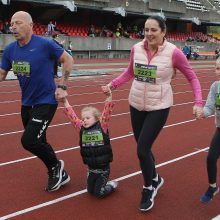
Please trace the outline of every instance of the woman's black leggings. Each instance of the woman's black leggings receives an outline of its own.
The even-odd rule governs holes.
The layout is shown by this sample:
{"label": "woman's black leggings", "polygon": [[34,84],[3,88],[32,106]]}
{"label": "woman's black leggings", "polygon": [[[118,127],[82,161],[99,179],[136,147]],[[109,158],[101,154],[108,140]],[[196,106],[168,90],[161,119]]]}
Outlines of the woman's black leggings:
{"label": "woman's black leggings", "polygon": [[139,111],[131,106],[130,105],[131,121],[134,134],[137,144],[137,152],[140,163],[140,165],[144,179],[144,183],[146,187],[152,185],[152,180],[155,176],[156,178],[155,162],[154,157],[151,150],[153,144],[158,135],[165,124],[168,117],[170,108],[160,110],[152,111],[146,112],[148,111]]}
{"label": "woman's black leggings", "polygon": [[207,158],[207,165],[208,179],[210,184],[216,183],[217,169],[217,161],[220,155],[220,128],[217,128],[215,133],[212,139],[210,146],[209,152]]}

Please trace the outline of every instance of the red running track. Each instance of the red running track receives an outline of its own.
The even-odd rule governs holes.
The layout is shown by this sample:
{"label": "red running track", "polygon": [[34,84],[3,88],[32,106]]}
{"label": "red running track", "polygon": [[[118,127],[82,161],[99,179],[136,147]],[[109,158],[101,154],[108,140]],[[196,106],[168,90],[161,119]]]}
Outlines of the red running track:
{"label": "red running track", "polygon": [[[20,138],[23,130],[19,114],[20,108],[20,93],[17,81],[7,81],[0,84],[0,164],[0,219],[45,220],[43,219],[66,220],[76,219],[81,220],[87,219],[96,220],[108,220],[117,219],[122,220],[147,219],[160,220],[165,219],[202,220],[210,219],[219,214],[219,195],[208,205],[201,204],[199,200],[201,195],[207,189],[207,178],[205,162],[207,154],[206,150],[215,129],[214,122],[214,117],[197,121],[192,116],[193,95],[189,84],[180,72],[172,82],[174,93],[174,105],[171,110],[167,123],[154,145],[153,151],[156,157],[156,163],[160,174],[165,179],[165,183],[157,195],[153,209],[146,213],[141,213],[138,209],[143,182],[136,154],[136,146],[131,131],[128,103],[127,99],[130,82],[112,93],[116,104],[110,123],[110,130],[114,155],[114,160],[112,164],[111,179],[119,179],[119,186],[115,193],[104,199],[97,199],[86,193],[86,169],[81,160],[78,144],[78,135],[62,112],[61,105],[48,131],[48,139],[56,151],[59,158],[65,160],[65,167],[72,179],[70,183],[56,192],[48,193],[44,191],[47,180],[47,176],[45,168],[40,161],[35,158],[21,147]],[[119,73],[112,73],[111,75],[73,78],[69,83],[69,100],[79,114],[81,108],[89,103],[102,109],[104,97],[99,87],[106,84]],[[201,83],[205,100],[210,86],[215,77],[213,70],[214,62],[204,63],[200,62],[192,63]],[[114,60],[107,65],[105,60],[98,63],[105,63],[106,68],[114,62],[125,62],[125,60]],[[207,63],[211,67],[206,67]]]}

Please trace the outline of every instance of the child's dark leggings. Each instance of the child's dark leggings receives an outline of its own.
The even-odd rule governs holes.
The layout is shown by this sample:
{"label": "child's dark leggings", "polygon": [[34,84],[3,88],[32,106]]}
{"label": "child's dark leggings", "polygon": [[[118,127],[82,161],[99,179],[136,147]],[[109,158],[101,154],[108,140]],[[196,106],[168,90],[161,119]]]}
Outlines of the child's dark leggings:
{"label": "child's dark leggings", "polygon": [[97,197],[104,197],[108,195],[113,192],[114,188],[111,186],[107,184],[110,172],[110,168],[105,168],[107,169],[96,169],[98,170],[89,169],[88,173],[87,182],[87,188],[88,192],[96,196]]}
{"label": "child's dark leggings", "polygon": [[210,146],[209,152],[207,158],[207,163],[208,179],[210,184],[216,183],[217,169],[217,161],[219,157],[220,153],[220,128],[217,128],[215,133],[212,139]]}
{"label": "child's dark leggings", "polygon": [[130,106],[131,120],[133,130],[135,139],[136,139],[137,145],[137,152],[140,163],[140,165],[144,179],[144,185],[147,187],[151,185],[152,185],[152,180],[155,176],[156,178],[155,162],[154,157],[151,150],[153,144],[158,135],[165,124],[168,117],[169,111],[170,108],[154,111],[139,111],[136,109]]}

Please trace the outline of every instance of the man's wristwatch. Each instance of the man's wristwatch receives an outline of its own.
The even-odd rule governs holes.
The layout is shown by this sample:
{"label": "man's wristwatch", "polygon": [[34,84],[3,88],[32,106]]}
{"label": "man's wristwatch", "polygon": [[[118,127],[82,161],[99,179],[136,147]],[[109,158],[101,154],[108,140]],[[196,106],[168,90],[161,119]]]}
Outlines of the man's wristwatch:
{"label": "man's wristwatch", "polygon": [[57,88],[60,88],[64,90],[67,90],[67,86],[65,85],[58,85]]}

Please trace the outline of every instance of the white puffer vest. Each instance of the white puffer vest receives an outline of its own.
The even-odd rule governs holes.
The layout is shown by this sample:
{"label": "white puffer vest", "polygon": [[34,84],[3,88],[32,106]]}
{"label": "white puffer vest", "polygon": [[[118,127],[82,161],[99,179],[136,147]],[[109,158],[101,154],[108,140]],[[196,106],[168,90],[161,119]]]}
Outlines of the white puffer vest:
{"label": "white puffer vest", "polygon": [[144,47],[144,41],[137,43],[134,47],[134,65],[136,63],[153,65],[157,65],[156,83],[154,84],[146,82],[138,81],[134,79],[131,88],[129,96],[129,104],[133,107],[140,111],[150,111],[168,108],[173,105],[173,94],[172,89],[170,83],[173,76],[175,72],[175,70],[172,65],[172,56],[176,46],[170,43],[165,40],[163,45],[158,48],[158,52],[152,59],[149,64],[146,50]]}

